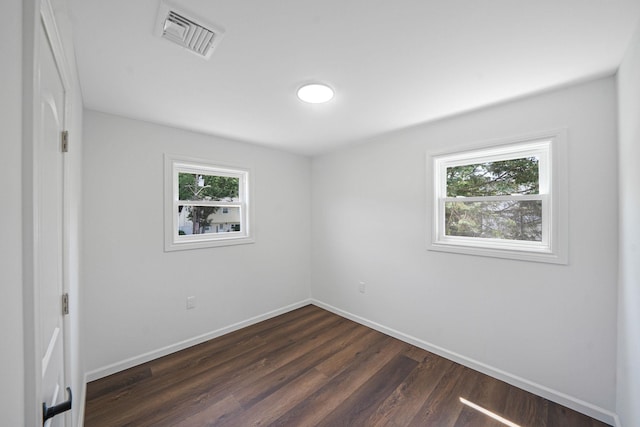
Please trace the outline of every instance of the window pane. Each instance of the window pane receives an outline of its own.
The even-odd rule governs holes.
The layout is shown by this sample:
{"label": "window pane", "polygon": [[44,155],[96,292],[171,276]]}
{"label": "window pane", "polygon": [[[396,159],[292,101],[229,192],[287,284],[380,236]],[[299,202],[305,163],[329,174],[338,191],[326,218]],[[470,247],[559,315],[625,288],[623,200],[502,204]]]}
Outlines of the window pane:
{"label": "window pane", "polygon": [[211,234],[241,231],[240,218],[240,207],[224,207],[196,206],[178,206],[178,235],[206,234]]}
{"label": "window pane", "polygon": [[445,234],[449,236],[459,236],[542,242],[542,203],[539,199],[531,201],[508,201],[470,202],[458,201],[445,203]]}
{"label": "window pane", "polygon": [[535,156],[516,159],[448,167],[447,172],[447,197],[453,197],[496,196],[518,194],[539,194],[539,159]]}
{"label": "window pane", "polygon": [[184,200],[235,201],[239,200],[239,177],[229,177],[213,175],[186,173],[178,173],[179,200]]}

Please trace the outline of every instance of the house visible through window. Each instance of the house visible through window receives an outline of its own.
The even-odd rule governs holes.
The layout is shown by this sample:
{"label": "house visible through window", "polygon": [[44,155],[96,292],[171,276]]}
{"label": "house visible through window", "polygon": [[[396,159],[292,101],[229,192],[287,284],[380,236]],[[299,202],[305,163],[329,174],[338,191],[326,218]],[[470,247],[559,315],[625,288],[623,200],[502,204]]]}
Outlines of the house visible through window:
{"label": "house visible through window", "polygon": [[437,250],[551,262],[565,262],[561,247],[563,243],[559,231],[559,203],[558,194],[561,190],[553,175],[553,150],[557,137],[552,137],[455,153],[444,154],[430,157],[433,169],[432,198],[432,230],[431,249]]}
{"label": "house visible through window", "polygon": [[248,171],[209,164],[201,162],[176,159],[167,156],[165,168],[167,176],[166,181],[168,202],[166,203],[169,213],[165,225],[167,237],[165,243],[165,250],[188,249],[200,247],[218,246],[252,242],[250,235],[249,212]]}

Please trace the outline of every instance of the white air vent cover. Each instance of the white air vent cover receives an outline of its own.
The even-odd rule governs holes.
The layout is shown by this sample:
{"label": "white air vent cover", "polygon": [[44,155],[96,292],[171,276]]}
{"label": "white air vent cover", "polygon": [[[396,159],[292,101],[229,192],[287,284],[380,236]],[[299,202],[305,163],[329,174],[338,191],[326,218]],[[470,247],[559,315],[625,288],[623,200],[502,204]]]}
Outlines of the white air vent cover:
{"label": "white air vent cover", "polygon": [[161,2],[158,18],[157,31],[159,36],[175,43],[197,55],[208,59],[222,37],[224,31],[220,28],[209,23],[203,23],[202,19],[195,20],[191,14],[186,13],[167,3]]}

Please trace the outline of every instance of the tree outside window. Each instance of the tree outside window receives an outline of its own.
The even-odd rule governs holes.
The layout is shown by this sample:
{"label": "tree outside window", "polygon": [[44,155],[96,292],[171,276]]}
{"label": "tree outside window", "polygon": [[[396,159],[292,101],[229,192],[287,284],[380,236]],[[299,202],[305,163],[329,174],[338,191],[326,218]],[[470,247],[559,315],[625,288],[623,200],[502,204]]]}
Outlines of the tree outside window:
{"label": "tree outside window", "polygon": [[[208,175],[193,173],[178,173],[179,200],[194,203],[187,206],[178,204],[178,215],[182,214],[183,209],[186,209],[186,217],[191,223],[191,229],[189,233],[181,228],[183,234],[204,234],[211,231],[213,216],[223,209],[229,211],[230,207],[224,206],[198,205],[198,201],[235,203],[239,203],[239,177]],[[228,231],[240,231],[240,222],[229,222]],[[230,209],[240,208],[236,206]]]}
{"label": "tree outside window", "polygon": [[542,201],[538,200],[521,201],[517,199],[467,202],[461,199],[472,197],[515,196],[539,194],[539,158],[535,156],[530,157],[449,167],[446,171],[446,183],[447,197],[461,200],[445,202],[445,234],[451,236],[460,236],[531,241],[542,241]]}
{"label": "tree outside window", "polygon": [[249,197],[249,170],[212,164],[205,161],[169,155],[165,155],[165,250],[169,251],[253,243]]}
{"label": "tree outside window", "polygon": [[561,130],[517,142],[487,145],[474,149],[429,156],[430,220],[430,232],[429,249],[440,251],[557,263],[567,263],[567,228],[568,220],[566,207],[567,181],[566,167],[556,166],[566,161],[565,131]]}

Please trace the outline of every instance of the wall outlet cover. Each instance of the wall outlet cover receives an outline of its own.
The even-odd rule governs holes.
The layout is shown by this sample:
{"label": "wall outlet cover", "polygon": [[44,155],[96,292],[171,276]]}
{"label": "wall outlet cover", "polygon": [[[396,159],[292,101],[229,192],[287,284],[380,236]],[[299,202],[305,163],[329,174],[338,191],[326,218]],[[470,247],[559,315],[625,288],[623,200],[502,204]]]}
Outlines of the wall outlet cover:
{"label": "wall outlet cover", "polygon": [[196,300],[195,296],[189,296],[191,297],[187,297],[186,308],[189,309],[194,309],[196,305]]}

